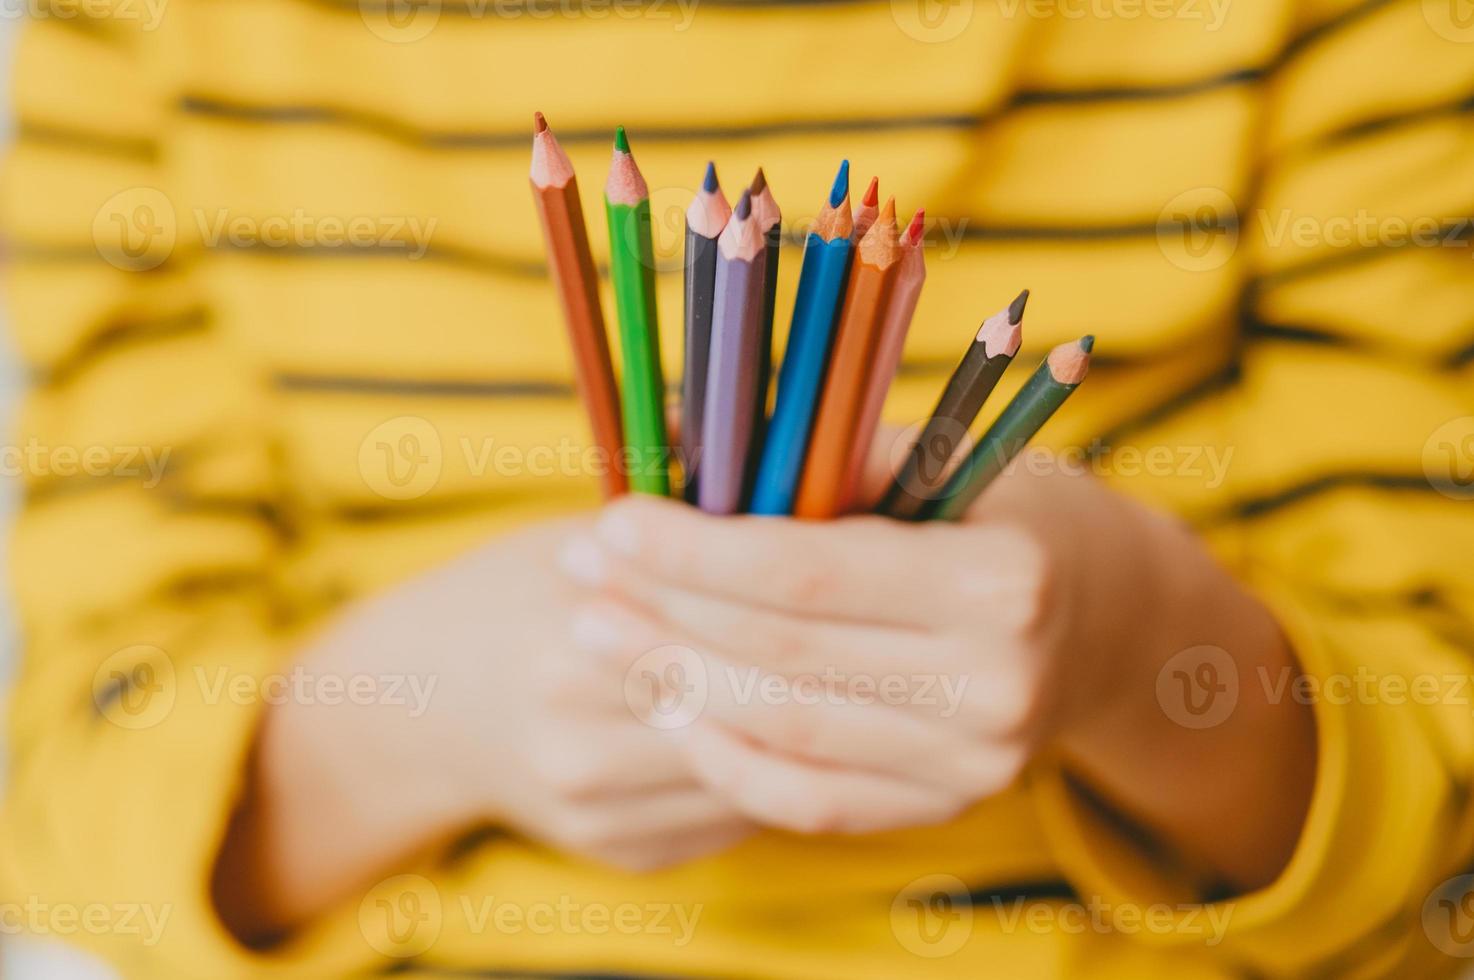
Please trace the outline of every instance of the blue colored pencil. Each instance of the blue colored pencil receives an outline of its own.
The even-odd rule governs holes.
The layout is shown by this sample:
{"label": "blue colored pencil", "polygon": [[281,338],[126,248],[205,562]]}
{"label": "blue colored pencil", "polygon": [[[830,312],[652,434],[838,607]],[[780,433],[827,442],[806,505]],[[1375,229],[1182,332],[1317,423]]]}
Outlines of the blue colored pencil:
{"label": "blue colored pencil", "polygon": [[830,194],[806,240],[788,342],[779,377],[776,399],[755,481],[750,511],[755,514],[786,515],[792,513],[827,367],[833,336],[847,277],[852,240],[853,222],[848,193],[848,160],[841,164]]}

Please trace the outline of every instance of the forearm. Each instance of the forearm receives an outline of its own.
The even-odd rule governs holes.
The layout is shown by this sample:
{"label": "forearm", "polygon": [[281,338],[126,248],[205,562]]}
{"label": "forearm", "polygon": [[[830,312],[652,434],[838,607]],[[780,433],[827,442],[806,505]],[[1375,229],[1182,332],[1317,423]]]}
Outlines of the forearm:
{"label": "forearm", "polygon": [[[428,779],[420,786],[414,774],[425,769],[408,756],[417,719],[381,704],[310,705],[290,701],[266,710],[248,774],[246,792],[221,849],[214,885],[217,908],[228,927],[247,942],[263,943],[314,917],[412,853],[460,829],[470,819]],[[313,670],[334,669],[325,664],[313,663]]]}
{"label": "forearm", "polygon": [[1272,613],[1221,569],[1189,530],[1118,497],[1119,514],[1106,524],[1081,569],[1090,585],[1084,599],[1089,630],[1078,642],[1105,653],[1109,661],[1097,663],[1102,686],[1114,695],[1081,706],[1060,742],[1073,773],[1128,817],[1144,825],[1186,857],[1239,890],[1249,890],[1268,884],[1284,867],[1301,832],[1315,769],[1315,729],[1311,708],[1293,698],[1272,698],[1284,685],[1261,683],[1265,677],[1292,682],[1299,667]]}

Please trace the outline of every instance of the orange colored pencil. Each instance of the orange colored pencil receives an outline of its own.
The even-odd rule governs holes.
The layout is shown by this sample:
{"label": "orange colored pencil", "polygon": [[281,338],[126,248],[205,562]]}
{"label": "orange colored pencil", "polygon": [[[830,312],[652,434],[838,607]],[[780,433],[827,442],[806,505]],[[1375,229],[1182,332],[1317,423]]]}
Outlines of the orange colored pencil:
{"label": "orange colored pencil", "polygon": [[878,178],[873,176],[854,214],[854,240],[858,242],[862,241],[879,214],[878,183]]}
{"label": "orange colored pencil", "polygon": [[865,464],[878,427],[886,397],[900,364],[905,341],[926,277],[926,269],[923,252],[924,209],[918,209],[900,240],[902,253],[873,364],[867,378],[854,443],[841,485],[839,512],[850,513],[865,503],[859,500],[860,486]]}
{"label": "orange colored pencil", "polygon": [[814,519],[830,518],[839,514],[843,481],[851,454],[856,451],[855,439],[871,366],[877,349],[902,252],[896,225],[894,199],[888,199],[865,238],[860,242],[849,279],[834,346],[794,510],[795,516]]}
{"label": "orange colored pencil", "polygon": [[629,488],[622,464],[623,442],[620,404],[598,292],[598,281],[591,253],[574,171],[568,158],[540,113],[536,113],[530,181],[544,232],[549,268],[558,292],[572,348],[578,392],[589,416],[594,443],[605,458],[600,477],[605,498],[625,493]]}

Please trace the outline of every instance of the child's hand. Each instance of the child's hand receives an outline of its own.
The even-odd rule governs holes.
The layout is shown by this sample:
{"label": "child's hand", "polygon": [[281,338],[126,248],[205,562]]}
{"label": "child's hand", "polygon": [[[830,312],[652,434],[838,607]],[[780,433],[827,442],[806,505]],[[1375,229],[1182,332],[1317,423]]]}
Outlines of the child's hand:
{"label": "child's hand", "polygon": [[[593,651],[627,669],[646,650],[672,644],[690,646],[706,702],[687,730],[687,751],[704,778],[755,819],[792,830],[857,832],[940,821],[1006,786],[1044,746],[1059,746],[1080,774],[1132,815],[1239,881],[1259,880],[1279,869],[1293,842],[1308,792],[1314,735],[1304,706],[1242,703],[1231,720],[1203,733],[1178,726],[1156,701],[1156,675],[1173,653],[1209,642],[1230,651],[1244,671],[1292,662],[1270,615],[1212,563],[1192,536],[1084,478],[1018,474],[998,482],[964,525],[911,525],[865,516],[822,524],[754,517],[713,518],[674,502],[632,497],[608,507],[593,536],[565,550],[565,569],[606,594],[582,610],[578,634]],[[763,682],[774,674],[794,687]]]}
{"label": "child's hand", "polygon": [[249,799],[224,849],[220,880],[231,886],[219,899],[227,920],[245,934],[258,934],[298,922],[382,873],[419,847],[489,822],[572,853],[627,869],[651,869],[724,849],[753,829],[732,805],[704,786],[668,734],[637,721],[621,694],[621,675],[585,657],[572,641],[569,625],[581,593],[554,571],[554,555],[575,524],[561,521],[509,535],[352,610],[305,651],[296,664],[308,677],[373,678],[394,684],[393,692],[420,691],[419,698],[333,704],[288,702],[270,708],[263,723]]}

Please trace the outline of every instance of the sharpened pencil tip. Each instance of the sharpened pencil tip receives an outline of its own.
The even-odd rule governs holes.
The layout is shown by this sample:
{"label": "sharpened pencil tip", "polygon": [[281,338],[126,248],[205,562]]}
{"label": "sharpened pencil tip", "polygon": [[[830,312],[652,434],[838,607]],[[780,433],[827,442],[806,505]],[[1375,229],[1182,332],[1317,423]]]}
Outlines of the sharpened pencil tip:
{"label": "sharpened pencil tip", "polygon": [[1021,320],[1030,294],[1028,289],[1024,289],[1008,307],[1009,324],[1018,324]]}
{"label": "sharpened pencil tip", "polygon": [[829,197],[829,207],[838,207],[848,194],[849,180],[849,162],[846,158],[841,163]]}
{"label": "sharpened pencil tip", "polygon": [[714,162],[709,161],[704,176],[702,186],[703,191],[710,193],[716,192],[719,188],[719,184],[715,167]]}
{"label": "sharpened pencil tip", "polygon": [[876,220],[876,224],[884,225],[894,230],[896,222],[894,196],[888,198],[885,204],[881,209],[879,214]]}
{"label": "sharpened pencil tip", "polygon": [[766,189],[767,185],[766,177],[763,168],[759,167],[757,170],[751,185],[751,190],[754,196],[760,195]]}
{"label": "sharpened pencil tip", "polygon": [[862,200],[862,204],[869,207],[874,207],[878,202],[878,177],[872,177],[868,187]]}
{"label": "sharpened pencil tip", "polygon": [[919,208],[911,220],[904,235],[905,241],[909,244],[915,245],[920,243],[924,230],[925,213],[923,208]]}
{"label": "sharpened pencil tip", "polygon": [[541,133],[547,131],[548,127],[544,114],[537,110],[534,114],[534,128],[535,134]]}
{"label": "sharpened pencil tip", "polygon": [[1080,339],[1079,344],[1082,350],[1089,354],[1092,350],[1095,339],[1094,335],[1086,335]]}
{"label": "sharpened pencil tip", "polygon": [[735,216],[738,221],[747,220],[751,214],[752,202],[752,193],[750,188],[744,191],[739,201],[735,211]]}
{"label": "sharpened pencil tip", "polygon": [[624,126],[617,126],[614,141],[614,148],[620,152],[629,153],[630,149],[628,140]]}

